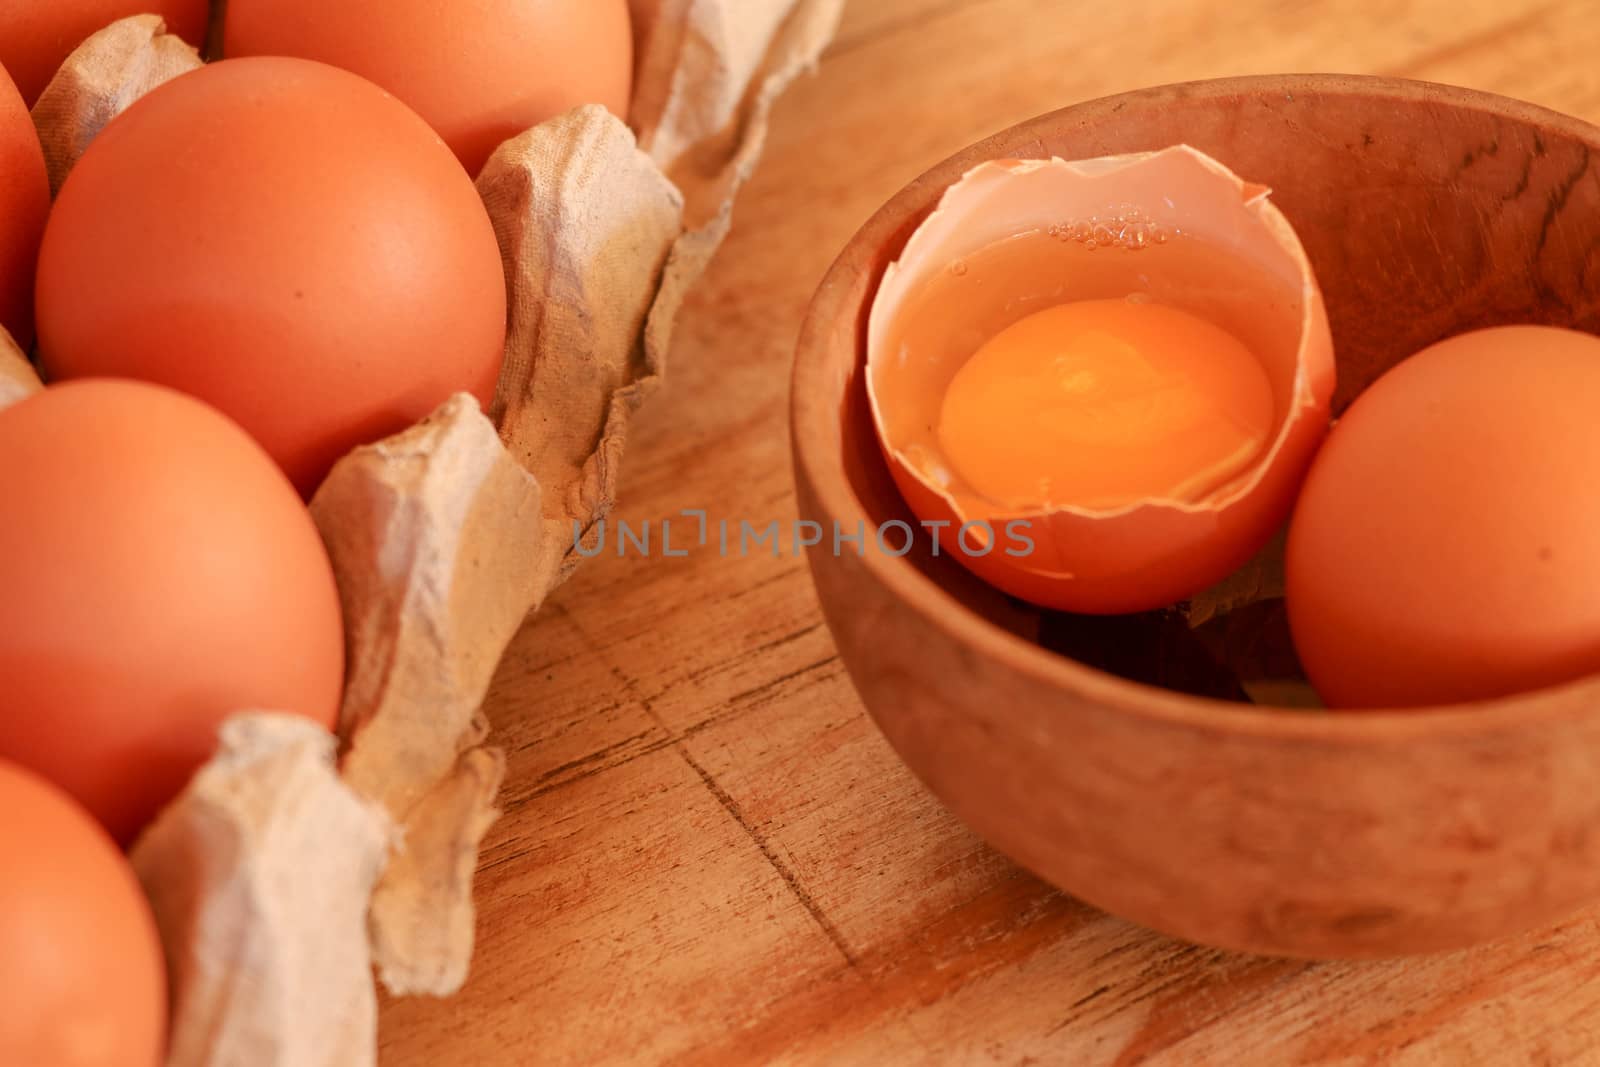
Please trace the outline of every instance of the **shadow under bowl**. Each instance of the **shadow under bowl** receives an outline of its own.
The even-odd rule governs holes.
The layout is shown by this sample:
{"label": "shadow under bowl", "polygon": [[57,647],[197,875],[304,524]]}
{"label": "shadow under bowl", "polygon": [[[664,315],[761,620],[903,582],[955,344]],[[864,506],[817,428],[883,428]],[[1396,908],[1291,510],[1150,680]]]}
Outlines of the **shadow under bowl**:
{"label": "shadow under bowl", "polygon": [[[919,546],[902,558],[881,549],[868,534],[865,551],[834,551],[831,536],[809,552],[817,592],[844,662],[868,710],[906,763],[946,805],[1003,853],[1085,902],[1173,936],[1230,949],[1319,959],[1390,956],[1462,947],[1548,923],[1600,897],[1600,678],[1477,705],[1353,714],[1308,713],[1208,699],[1116,677],[1039,646],[1040,617]],[[799,346],[793,385],[793,439],[801,516],[846,534],[909,518],[880,453],[864,393],[865,321],[880,275],[948,186],[981,160],[1053,156],[1074,159],[1192,144],[1252,181],[1267,184],[1304,243],[1327,302],[1340,367],[1336,411],[1398,360],[1455,332],[1502,323],[1535,322],[1600,332],[1600,129],[1554,112],[1482,93],[1403,80],[1310,75],[1239,78],[1156,88],[1076,105],[1007,130],[941,164],[903,190],[853,238],[817,292]]]}

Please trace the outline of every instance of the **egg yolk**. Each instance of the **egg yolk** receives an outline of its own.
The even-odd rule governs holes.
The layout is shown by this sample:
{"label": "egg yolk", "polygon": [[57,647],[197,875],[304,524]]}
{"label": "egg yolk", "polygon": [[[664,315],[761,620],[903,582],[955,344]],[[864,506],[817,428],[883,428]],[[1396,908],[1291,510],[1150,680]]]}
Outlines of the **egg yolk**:
{"label": "egg yolk", "polygon": [[952,468],[977,492],[1007,506],[1113,509],[1149,500],[1192,502],[1236,476],[1263,452],[1273,428],[1275,407],[1271,385],[1261,364],[1244,344],[1217,325],[1173,307],[1128,299],[1097,299],[1058,305],[1020,320],[984,344],[957,373],[943,399],[938,431],[940,446]]}

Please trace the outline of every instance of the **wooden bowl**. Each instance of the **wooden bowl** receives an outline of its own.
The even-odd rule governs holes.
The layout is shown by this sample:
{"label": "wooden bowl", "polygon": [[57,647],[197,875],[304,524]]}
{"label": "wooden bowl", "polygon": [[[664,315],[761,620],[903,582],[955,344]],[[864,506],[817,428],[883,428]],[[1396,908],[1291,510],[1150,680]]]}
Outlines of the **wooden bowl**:
{"label": "wooden bowl", "polygon": [[[1473,706],[1354,714],[1300,712],[1207,699],[1112,676],[1039,646],[1040,617],[921,548],[899,559],[873,545],[863,553],[826,535],[809,557],[824,613],[863,701],[903,759],[952,810],[1004,853],[1073,895],[1117,915],[1188,940],[1257,953],[1323,958],[1390,956],[1460,947],[1549,922],[1600,896],[1600,678]],[[1600,331],[1600,130],[1554,112],[1480,93],[1414,82],[1341,76],[1272,76],[1161,87],[1074,106],[1010,129],[938,166],[894,198],[854,237],[817,292],[799,347],[793,389],[793,434],[801,516],[847,535],[907,515],[879,452],[863,389],[865,316],[881,273],[948,185],[981,160],[1006,157],[1083,158],[1191,143],[1251,180],[1266,183],[1304,241],[1327,299],[1340,365],[1339,409],[1384,370],[1421,347],[1465,328],[1534,321]]]}

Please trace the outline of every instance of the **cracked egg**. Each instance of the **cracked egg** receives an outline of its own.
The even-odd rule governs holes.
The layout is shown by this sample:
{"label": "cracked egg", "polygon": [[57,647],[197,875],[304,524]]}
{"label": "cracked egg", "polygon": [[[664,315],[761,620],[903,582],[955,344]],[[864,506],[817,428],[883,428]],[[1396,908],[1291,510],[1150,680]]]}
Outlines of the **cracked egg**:
{"label": "cracked egg", "polygon": [[867,391],[877,434],[900,492],[937,546],[1002,591],[1044,607],[1090,614],[1128,613],[1167,606],[1206,589],[1248,561],[1287,520],[1307,469],[1327,430],[1335,376],[1332,342],[1320,291],[1300,242],[1268,194],[1191,147],[1070,162],[1058,158],[984,162],[951,187],[883,276],[868,323]]}

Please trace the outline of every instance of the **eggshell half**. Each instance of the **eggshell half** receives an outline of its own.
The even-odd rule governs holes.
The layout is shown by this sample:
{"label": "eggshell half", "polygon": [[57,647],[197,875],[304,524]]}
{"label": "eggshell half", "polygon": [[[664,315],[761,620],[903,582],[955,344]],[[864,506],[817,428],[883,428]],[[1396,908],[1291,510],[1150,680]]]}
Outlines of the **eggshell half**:
{"label": "eggshell half", "polygon": [[[1246,182],[1218,162],[1186,145],[1160,151],[1071,162],[1060,159],[994,161],[980,165],[949,189],[886,272],[869,315],[867,388],[873,416],[895,481],[913,512],[926,523],[952,523],[935,534],[944,550],[992,585],[1041,606],[1082,613],[1126,613],[1169,605],[1216,583],[1250,559],[1287,520],[1306,470],[1326,433],[1335,379],[1333,348],[1323,300],[1305,252],[1288,222],[1268,198],[1269,189]],[[1277,430],[1269,447],[1249,469],[1197,501],[1151,500],[1115,510],[1093,511],[1067,507],[1009,512],[984,498],[946,488],[909,459],[891,433],[875,377],[895,353],[889,352],[891,328],[915,295],[940,272],[1007,238],[1048,228],[1065,219],[1091,218],[1130,205],[1155,225],[1183,232],[1294,286],[1300,295],[1298,339],[1291,352],[1258,352],[1280,396]],[[953,532],[966,523],[985,522],[997,532],[1014,520],[1026,521],[1034,549],[1026,558],[961,551]]]}

